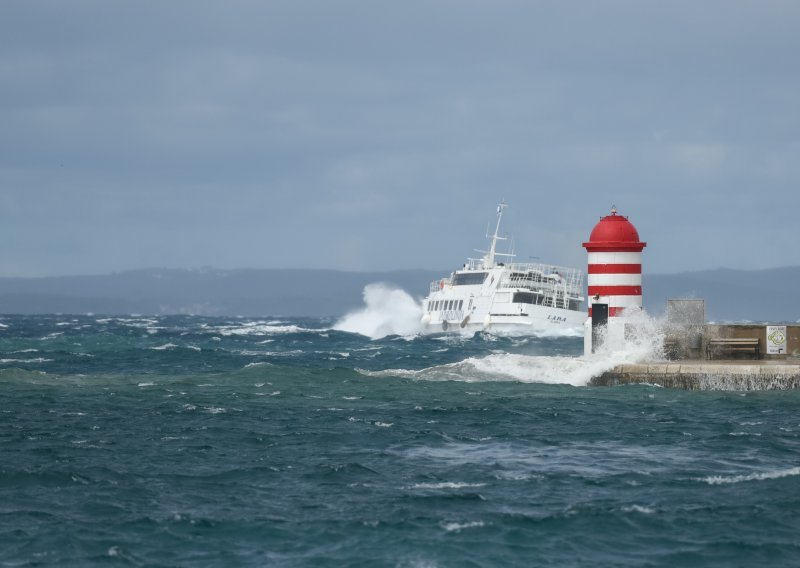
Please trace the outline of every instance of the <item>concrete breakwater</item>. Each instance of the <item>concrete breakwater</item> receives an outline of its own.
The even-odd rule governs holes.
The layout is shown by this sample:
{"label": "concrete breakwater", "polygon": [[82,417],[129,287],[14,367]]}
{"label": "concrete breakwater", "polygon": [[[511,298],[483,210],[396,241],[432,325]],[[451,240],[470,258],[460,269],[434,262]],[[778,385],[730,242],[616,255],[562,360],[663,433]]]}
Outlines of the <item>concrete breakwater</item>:
{"label": "concrete breakwater", "polygon": [[785,361],[670,361],[620,365],[592,379],[589,384],[593,386],[609,386],[648,383],[670,388],[678,388],[690,390],[729,390],[733,391],[786,390],[800,388],[800,362]]}

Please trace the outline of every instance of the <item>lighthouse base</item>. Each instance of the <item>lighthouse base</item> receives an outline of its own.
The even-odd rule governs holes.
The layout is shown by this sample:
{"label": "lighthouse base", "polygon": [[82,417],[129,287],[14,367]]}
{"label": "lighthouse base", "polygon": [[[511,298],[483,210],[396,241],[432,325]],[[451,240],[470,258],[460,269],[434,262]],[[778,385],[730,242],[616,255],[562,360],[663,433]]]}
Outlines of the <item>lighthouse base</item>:
{"label": "lighthouse base", "polygon": [[629,351],[632,347],[645,348],[653,351],[653,355],[663,355],[663,333],[641,308],[628,308],[622,315],[615,317],[609,317],[605,323],[599,323],[591,318],[587,318],[584,323],[584,354],[588,356],[593,353],[608,353],[624,351]]}

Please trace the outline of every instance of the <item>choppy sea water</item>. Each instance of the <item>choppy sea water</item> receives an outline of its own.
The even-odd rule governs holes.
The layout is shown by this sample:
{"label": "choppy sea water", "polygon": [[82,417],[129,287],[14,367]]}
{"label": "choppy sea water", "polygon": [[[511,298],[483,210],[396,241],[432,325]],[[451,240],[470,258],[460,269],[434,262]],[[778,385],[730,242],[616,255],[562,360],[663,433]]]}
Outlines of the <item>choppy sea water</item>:
{"label": "choppy sea water", "polygon": [[5,316],[0,324],[0,566],[388,566],[411,567],[480,566],[784,566],[800,565],[800,395],[795,392],[684,392],[645,385],[604,388],[581,387],[599,364],[581,358],[581,337],[444,336],[390,335],[377,339],[336,329],[335,321],[306,319],[255,320],[176,317]]}

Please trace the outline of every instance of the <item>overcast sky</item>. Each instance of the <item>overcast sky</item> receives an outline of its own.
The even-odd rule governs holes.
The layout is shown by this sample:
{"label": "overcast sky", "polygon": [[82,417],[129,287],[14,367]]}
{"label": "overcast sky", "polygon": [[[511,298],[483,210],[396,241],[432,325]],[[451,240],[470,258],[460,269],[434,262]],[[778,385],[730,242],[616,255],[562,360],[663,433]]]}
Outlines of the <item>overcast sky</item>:
{"label": "overcast sky", "polygon": [[0,276],[94,274],[144,267],[338,268],[347,270],[452,269],[485,243],[485,230],[501,198],[509,203],[504,230],[513,235],[517,257],[585,267],[586,254],[581,244],[612,204],[631,219],[646,242],[644,271],[662,273],[721,267],[757,269],[800,263],[800,1],[670,1],[344,0],[134,2],[2,0],[0,12]]}

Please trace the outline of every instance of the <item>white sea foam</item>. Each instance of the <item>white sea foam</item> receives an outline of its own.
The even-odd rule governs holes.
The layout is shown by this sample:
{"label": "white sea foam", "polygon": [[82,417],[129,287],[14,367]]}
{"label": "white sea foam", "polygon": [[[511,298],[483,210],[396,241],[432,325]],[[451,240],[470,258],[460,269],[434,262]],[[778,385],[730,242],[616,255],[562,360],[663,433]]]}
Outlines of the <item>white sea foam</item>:
{"label": "white sea foam", "polygon": [[788,469],[734,476],[711,476],[700,479],[711,485],[716,485],[731,484],[749,481],[760,481],[800,475],[800,467],[794,467]]}
{"label": "white sea foam", "polygon": [[627,506],[622,508],[623,512],[632,512],[644,514],[651,514],[656,513],[654,509],[648,507],[637,505]]}
{"label": "white sea foam", "polygon": [[471,522],[460,523],[454,522],[442,523],[440,526],[448,532],[459,532],[462,530],[470,528],[478,528],[484,526],[484,522],[480,521],[475,521]]}
{"label": "white sea foam", "polygon": [[421,380],[449,380],[469,382],[500,381],[512,381],[536,383],[565,384],[576,386],[585,386],[594,378],[618,365],[662,359],[663,334],[660,322],[642,315],[630,318],[637,332],[630,338],[622,350],[600,349],[597,353],[586,356],[534,356],[504,353],[498,350],[484,357],[470,357],[458,362],[418,370],[396,369],[377,371],[356,370],[365,375],[379,377],[398,376]]}
{"label": "white sea foam", "polygon": [[591,378],[599,375],[619,363],[619,359],[607,357],[528,356],[517,354],[493,354],[480,358],[470,357],[462,361],[418,370],[392,369],[383,371],[374,371],[358,370],[364,375],[378,377],[398,376],[421,380],[449,380],[469,382],[511,381],[537,383],[566,384],[577,386],[585,386]]}
{"label": "white sea foam", "polygon": [[475,488],[484,487],[486,483],[476,483],[454,482],[442,482],[438,483],[422,483],[414,484],[410,489],[454,489]]}
{"label": "white sea foam", "polygon": [[12,359],[0,359],[0,363],[4,364],[13,363],[39,363],[52,362],[53,359],[40,358],[26,359],[16,359],[10,358]]}
{"label": "white sea foam", "polygon": [[39,339],[42,341],[50,340],[58,337],[64,334],[62,333],[64,332],[53,332]]}
{"label": "white sea foam", "polygon": [[249,368],[263,366],[272,366],[273,364],[269,362],[252,362],[245,365],[244,368]]}
{"label": "white sea foam", "polygon": [[391,335],[397,335],[405,337],[412,337],[421,333],[422,329],[421,321],[422,311],[421,305],[406,292],[383,283],[373,283],[366,286],[363,291],[364,307],[343,317],[334,325],[334,329],[358,334],[377,339]]}
{"label": "white sea foam", "polygon": [[248,322],[237,326],[222,326],[211,331],[216,332],[224,336],[240,336],[263,335],[273,335],[297,333],[308,332],[320,332],[324,329],[313,329],[305,328],[295,325],[281,325],[282,322],[275,323],[271,322]]}
{"label": "white sea foam", "polygon": [[154,350],[171,350],[177,348],[178,346],[172,343],[168,343],[163,345],[154,347],[150,347],[149,349]]}

